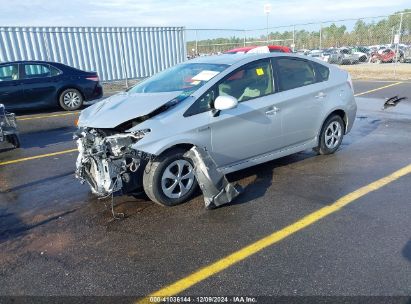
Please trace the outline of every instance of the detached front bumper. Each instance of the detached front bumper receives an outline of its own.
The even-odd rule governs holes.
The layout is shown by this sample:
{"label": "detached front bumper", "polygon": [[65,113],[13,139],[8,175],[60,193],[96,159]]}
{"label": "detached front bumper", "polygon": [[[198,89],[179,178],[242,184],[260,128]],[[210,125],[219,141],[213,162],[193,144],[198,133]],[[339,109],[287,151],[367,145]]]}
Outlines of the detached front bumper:
{"label": "detached front bumper", "polygon": [[76,164],[76,176],[82,183],[87,182],[90,187],[92,192],[98,196],[107,196],[120,191],[124,194],[135,192],[141,187],[141,178],[148,156],[143,152],[133,149],[132,145],[143,137],[144,133],[139,132],[135,133],[108,134],[104,131],[92,129],[80,129],[75,135],[79,152]]}

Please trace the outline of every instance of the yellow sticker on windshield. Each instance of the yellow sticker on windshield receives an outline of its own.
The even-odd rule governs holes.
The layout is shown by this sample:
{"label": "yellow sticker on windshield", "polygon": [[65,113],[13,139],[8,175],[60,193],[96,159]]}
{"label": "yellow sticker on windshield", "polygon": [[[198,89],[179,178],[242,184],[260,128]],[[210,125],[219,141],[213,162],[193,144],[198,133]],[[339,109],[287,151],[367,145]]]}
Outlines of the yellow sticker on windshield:
{"label": "yellow sticker on windshield", "polygon": [[264,71],[263,68],[257,68],[256,71],[257,75],[260,76],[264,75]]}

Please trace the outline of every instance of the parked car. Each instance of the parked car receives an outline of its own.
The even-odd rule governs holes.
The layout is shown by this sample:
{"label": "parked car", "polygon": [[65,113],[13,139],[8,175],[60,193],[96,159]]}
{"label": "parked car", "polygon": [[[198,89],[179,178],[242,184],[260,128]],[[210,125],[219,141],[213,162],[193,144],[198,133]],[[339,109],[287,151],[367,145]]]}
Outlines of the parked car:
{"label": "parked car", "polygon": [[310,51],[309,49],[300,49],[295,52],[296,53],[300,55],[307,55],[311,52]]}
{"label": "parked car", "polygon": [[96,72],[86,72],[60,63],[41,61],[15,61],[17,62],[0,63],[0,103],[4,104],[11,111],[32,108],[49,107],[53,107],[58,105],[65,110],[77,110],[82,106],[84,101],[88,101],[101,98],[103,94],[103,90]]}
{"label": "parked car", "polygon": [[359,56],[359,62],[365,62],[369,61],[370,53],[371,55],[370,49],[360,46],[356,46],[358,47],[353,47],[352,50],[353,54],[355,54]]}
{"label": "parked car", "polygon": [[[258,49],[262,51],[260,53],[274,53],[279,52],[286,53],[290,53],[292,52],[290,48],[285,46],[271,45],[267,45],[269,46],[251,46],[235,48],[224,52],[224,54],[230,54],[247,53],[253,50]],[[265,49],[264,52],[263,50],[262,52],[263,48]]]}
{"label": "parked car", "polygon": [[374,52],[371,56],[370,62],[375,63],[385,63],[394,62],[397,60],[401,62],[404,62],[404,52],[400,50],[399,49],[398,56],[397,58],[396,56],[396,52],[392,49],[388,48],[382,50],[380,54],[380,52]]}
{"label": "parked car", "polygon": [[334,49],[331,53],[329,59],[329,63],[344,64],[355,64],[359,62],[359,55],[353,53],[351,49],[347,48],[342,48],[338,49]]}
{"label": "parked car", "polygon": [[323,61],[328,62],[330,54],[330,52],[323,50],[311,50],[307,55],[307,56],[315,58]]}
{"label": "parked car", "polygon": [[356,113],[356,106],[350,77],[347,72],[321,61],[304,56],[282,53],[223,55],[197,58],[168,69],[143,81],[124,93],[120,93],[102,101],[82,111],[78,122],[77,143],[79,151],[76,167],[76,176],[90,185],[93,193],[103,196],[119,191],[124,194],[133,194],[143,188],[150,199],[157,203],[169,206],[181,203],[189,199],[197,185],[191,161],[183,155],[192,145],[206,149],[222,173],[233,172],[313,147],[320,154],[331,154],[337,150],[343,138],[352,128]]}
{"label": "parked car", "polygon": [[407,47],[409,48],[404,48],[403,53],[403,61],[406,62],[411,62],[411,47]]}

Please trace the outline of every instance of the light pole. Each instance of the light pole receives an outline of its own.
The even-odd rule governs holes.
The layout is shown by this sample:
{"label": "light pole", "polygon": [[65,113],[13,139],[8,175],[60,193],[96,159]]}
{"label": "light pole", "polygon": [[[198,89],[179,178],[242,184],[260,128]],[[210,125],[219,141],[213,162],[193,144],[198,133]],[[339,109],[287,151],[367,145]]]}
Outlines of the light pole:
{"label": "light pole", "polygon": [[271,4],[268,3],[264,5],[264,12],[266,15],[266,34],[267,46],[269,43],[269,15],[271,11],[272,7]]}

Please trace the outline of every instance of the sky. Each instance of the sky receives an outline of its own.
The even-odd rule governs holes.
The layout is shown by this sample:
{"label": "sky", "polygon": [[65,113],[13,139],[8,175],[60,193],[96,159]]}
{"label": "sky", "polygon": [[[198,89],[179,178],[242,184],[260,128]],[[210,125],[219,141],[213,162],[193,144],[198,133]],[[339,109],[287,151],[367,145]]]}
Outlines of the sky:
{"label": "sky", "polygon": [[271,27],[301,23],[385,15],[411,7],[411,0],[345,0],[341,1],[321,0],[268,0],[264,1],[256,0],[133,0],[68,0],[64,1],[56,0],[18,0],[14,1],[6,0],[0,0],[0,26],[134,26],[184,26],[188,28],[207,28],[254,29],[266,27],[266,17],[263,10],[264,3],[271,3],[272,11],[269,16],[269,26]]}

